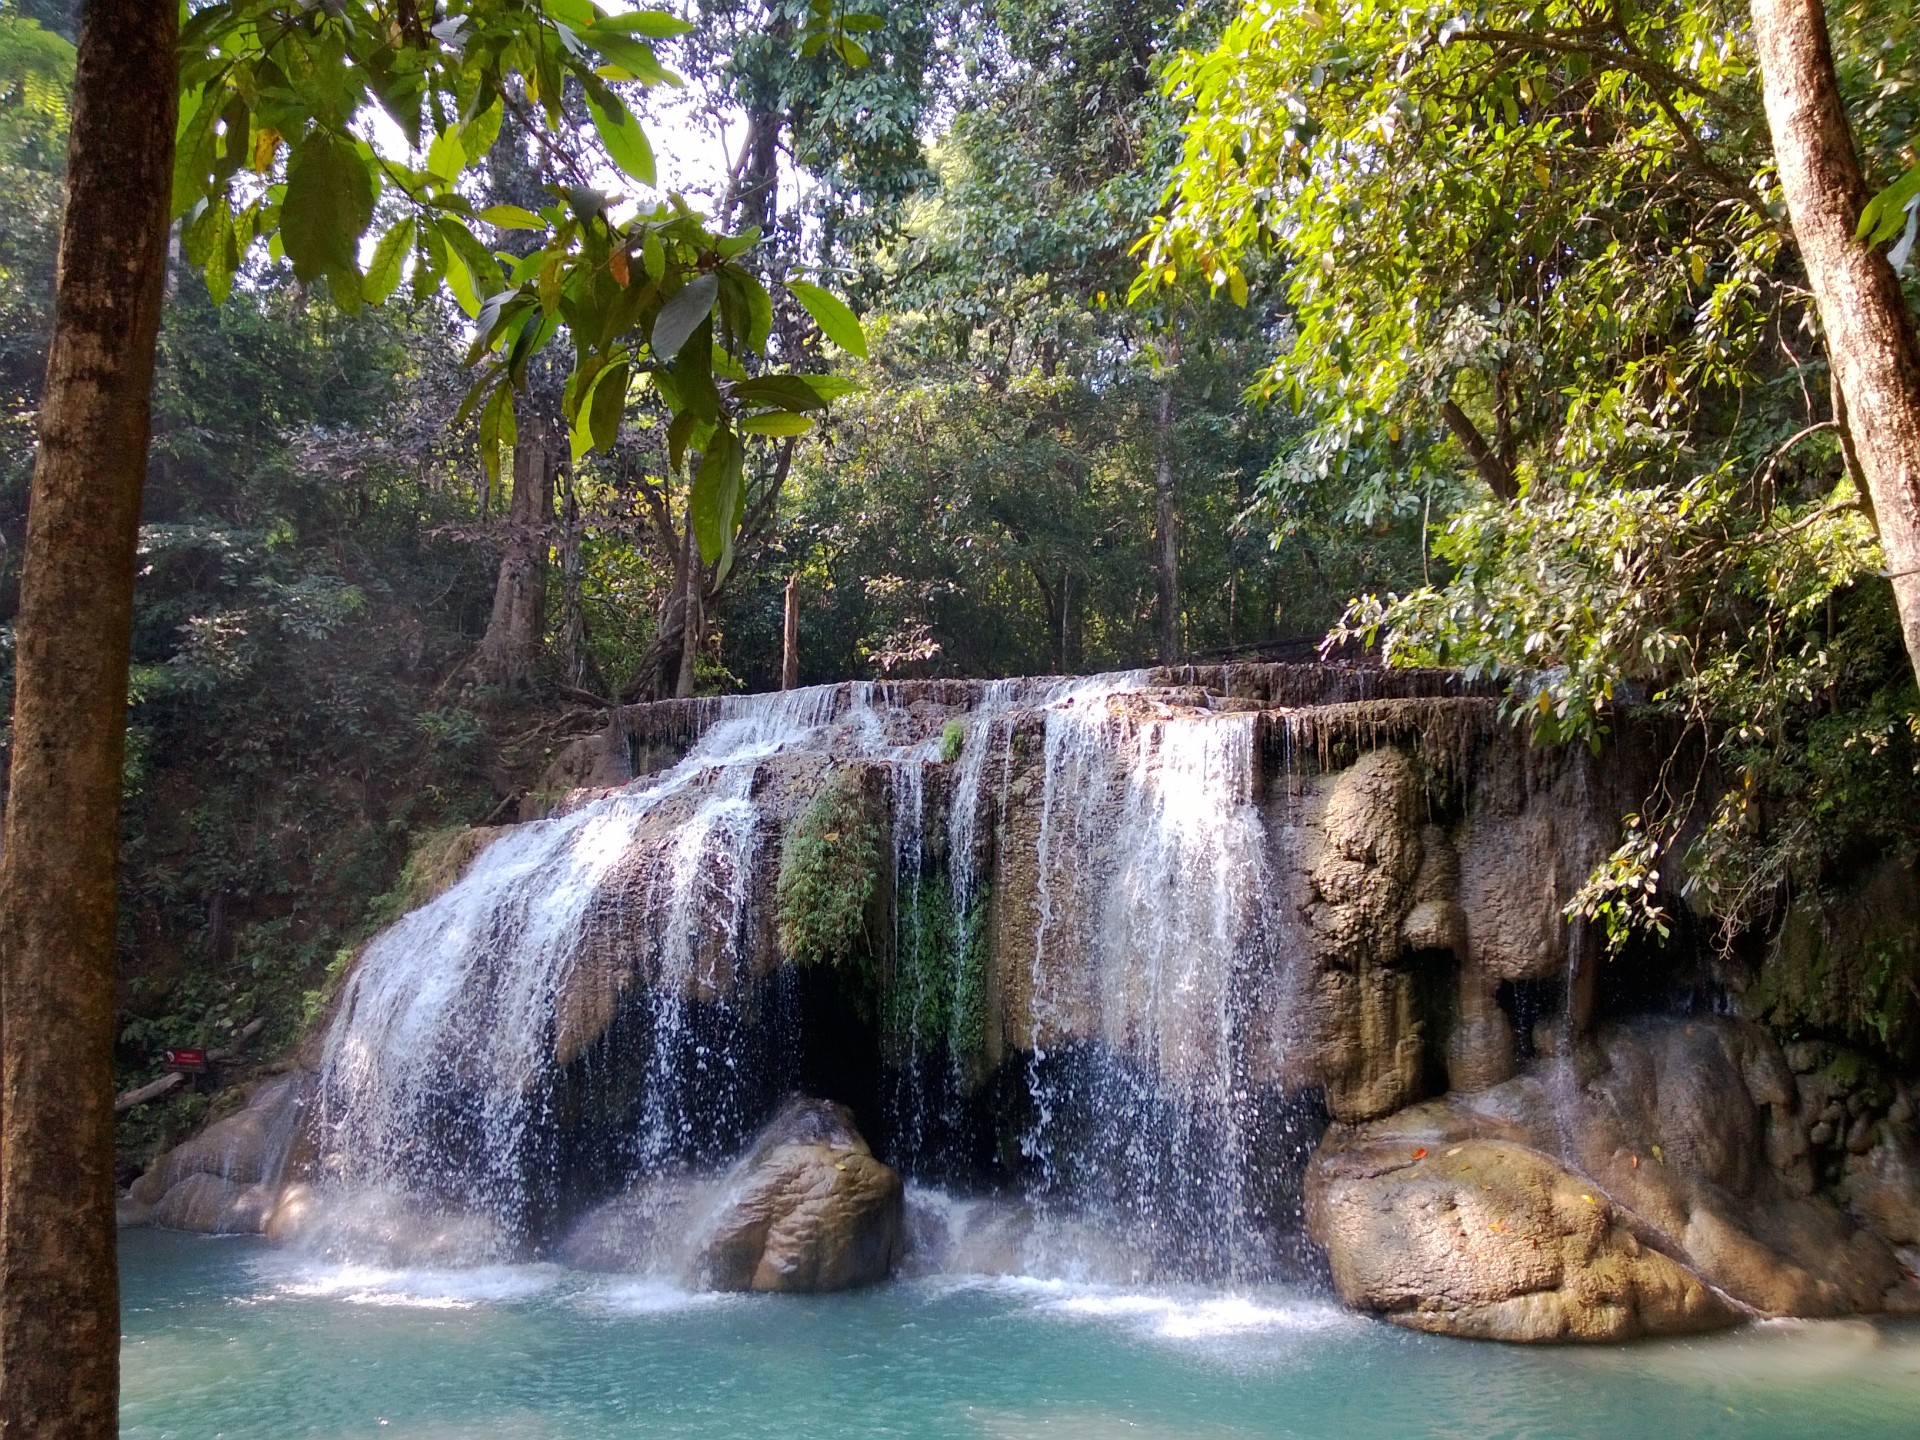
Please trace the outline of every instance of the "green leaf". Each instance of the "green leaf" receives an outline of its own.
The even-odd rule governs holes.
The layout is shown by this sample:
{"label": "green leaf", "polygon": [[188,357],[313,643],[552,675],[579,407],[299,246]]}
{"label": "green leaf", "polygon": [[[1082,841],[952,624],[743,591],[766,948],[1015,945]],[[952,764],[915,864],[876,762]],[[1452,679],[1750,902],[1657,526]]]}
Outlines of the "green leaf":
{"label": "green leaf", "polygon": [[821,287],[800,281],[788,281],[785,286],[803,305],[827,338],[844,350],[860,358],[867,358],[868,352],[862,328],[853,313],[843,302]]}
{"label": "green leaf", "polygon": [[795,436],[807,434],[814,428],[814,422],[806,416],[782,411],[774,411],[748,417],[739,422],[739,430],[748,433],[769,436]]}
{"label": "green leaf", "polygon": [[610,451],[617,438],[619,425],[625,411],[630,367],[623,361],[608,367],[596,382],[588,405],[583,408],[589,416],[590,432],[594,448]]}
{"label": "green leaf", "polygon": [[744,497],[741,483],[742,453],[738,439],[727,428],[716,428],[706,445],[691,488],[689,507],[703,562],[710,564],[721,562],[723,570],[730,568],[733,537]]}
{"label": "green leaf", "polygon": [[772,375],[760,377],[734,385],[732,392],[734,398],[742,404],[760,406],[772,406],[789,411],[804,411],[825,410],[828,401],[806,380],[793,375]]}
{"label": "green leaf", "polygon": [[858,382],[844,376],[828,374],[809,374],[796,374],[790,378],[801,381],[826,402],[852,393],[860,388]]}
{"label": "green leaf", "polygon": [[479,211],[478,218],[501,229],[539,231],[546,229],[546,223],[537,215],[519,206],[508,204],[498,204]]}
{"label": "green leaf", "polygon": [[699,324],[664,373],[671,377],[672,390],[686,410],[711,423],[720,419],[720,399],[713,374],[713,329],[711,320]]}
{"label": "green leaf", "polygon": [[674,78],[660,64],[651,46],[645,42],[617,32],[604,32],[596,30],[586,35],[588,42],[614,64],[633,75],[635,79],[650,86],[668,83]]}
{"label": "green leaf", "polygon": [[280,216],[281,242],[298,278],[308,281],[327,276],[341,302],[351,304],[359,299],[357,245],[372,216],[377,190],[370,165],[353,141],[317,130],[295,146],[289,158],[287,186]]}
{"label": "green leaf", "polygon": [[1916,164],[1890,186],[1873,197],[1862,211],[1856,234],[1859,239],[1870,245],[1877,245],[1892,239],[1904,226],[1908,204],[1920,196],[1920,164]]}
{"label": "green leaf", "polygon": [[639,10],[620,14],[600,17],[592,26],[588,36],[589,43],[593,43],[601,32],[618,31],[638,34],[651,39],[664,39],[688,33],[695,28],[692,23],[661,10]]}
{"label": "green leaf", "polygon": [[364,282],[363,293],[369,304],[380,305],[392,294],[399,284],[404,259],[414,243],[416,228],[414,219],[408,215],[387,230],[376,247]]}
{"label": "green leaf", "polygon": [[430,146],[426,160],[426,170],[449,184],[460,176],[466,166],[468,157],[463,147],[458,126],[449,126],[438,134]]}
{"label": "green leaf", "polygon": [[609,105],[603,106],[590,93],[587,97],[588,108],[600,139],[615,164],[625,173],[643,185],[651,187],[656,183],[656,166],[650,143],[640,123],[617,97],[608,92]]}
{"label": "green leaf", "polygon": [[666,301],[653,325],[650,341],[655,358],[670,362],[678,355],[693,332],[712,312],[718,291],[719,276],[710,272],[696,278]]}

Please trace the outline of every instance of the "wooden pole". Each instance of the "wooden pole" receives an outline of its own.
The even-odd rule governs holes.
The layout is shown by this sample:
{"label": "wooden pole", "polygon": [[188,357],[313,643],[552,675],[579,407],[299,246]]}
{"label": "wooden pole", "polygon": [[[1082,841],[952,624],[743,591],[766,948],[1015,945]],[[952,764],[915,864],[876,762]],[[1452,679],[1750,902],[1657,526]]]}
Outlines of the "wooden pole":
{"label": "wooden pole", "polygon": [[783,635],[783,652],[781,690],[790,690],[797,687],[799,671],[798,628],[799,594],[798,589],[799,575],[795,573],[789,577],[785,591]]}

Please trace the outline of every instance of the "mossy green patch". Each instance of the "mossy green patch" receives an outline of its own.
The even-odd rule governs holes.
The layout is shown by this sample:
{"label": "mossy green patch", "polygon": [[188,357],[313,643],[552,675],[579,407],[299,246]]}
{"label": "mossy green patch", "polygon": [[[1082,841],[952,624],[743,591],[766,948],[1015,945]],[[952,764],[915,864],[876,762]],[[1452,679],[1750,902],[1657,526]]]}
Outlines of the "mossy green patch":
{"label": "mossy green patch", "polygon": [[777,933],[782,956],[796,964],[858,969],[869,982],[873,979],[873,947],[869,916],[881,877],[882,830],[855,770],[838,773],[789,830],[783,847],[776,897]]}

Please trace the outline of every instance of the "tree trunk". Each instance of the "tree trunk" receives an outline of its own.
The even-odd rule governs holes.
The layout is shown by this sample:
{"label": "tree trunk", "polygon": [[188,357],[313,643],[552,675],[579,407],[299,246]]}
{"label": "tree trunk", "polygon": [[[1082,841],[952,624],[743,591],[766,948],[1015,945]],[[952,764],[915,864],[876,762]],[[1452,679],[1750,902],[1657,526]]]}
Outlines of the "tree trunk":
{"label": "tree trunk", "polygon": [[1169,343],[1169,369],[1162,386],[1156,406],[1155,563],[1159,623],[1158,660],[1163,666],[1175,663],[1179,653],[1179,599],[1177,543],[1175,533],[1174,482],[1172,462],[1172,434],[1174,422],[1174,400],[1171,367],[1178,364],[1178,343]]}
{"label": "tree trunk", "polygon": [[113,1043],[115,1039],[117,846],[136,543],[150,426],[150,390],[164,279],[177,100],[177,6],[142,0],[89,0],[81,26],[54,316],[32,482],[19,614],[12,764],[0,877],[0,1360],[0,1434],[11,1440],[104,1440],[118,1433],[119,1314],[115,1231]]}
{"label": "tree trunk", "polygon": [[1821,0],[1752,0],[1752,22],[1762,70],[1764,103],[1790,217],[1822,323],[1830,366],[1837,381],[1852,458],[1864,478],[1894,591],[1910,662],[1920,677],[1920,344],[1897,278],[1883,256],[1854,237],[1868,194],[1837,83]]}
{"label": "tree trunk", "polygon": [[791,690],[798,687],[799,665],[799,577],[797,572],[789,576],[785,589],[783,623],[783,642],[781,690]]}
{"label": "tree trunk", "polygon": [[697,655],[704,636],[704,588],[705,568],[696,545],[692,521],[689,515],[683,539],[683,571],[679,662],[674,691],[675,698],[689,698],[694,694]]}
{"label": "tree trunk", "polygon": [[515,445],[513,490],[506,525],[506,551],[500,567],[489,625],[474,660],[474,673],[482,682],[510,687],[527,683],[533,678],[544,627],[547,558],[558,460],[556,434],[539,398],[530,395]]}

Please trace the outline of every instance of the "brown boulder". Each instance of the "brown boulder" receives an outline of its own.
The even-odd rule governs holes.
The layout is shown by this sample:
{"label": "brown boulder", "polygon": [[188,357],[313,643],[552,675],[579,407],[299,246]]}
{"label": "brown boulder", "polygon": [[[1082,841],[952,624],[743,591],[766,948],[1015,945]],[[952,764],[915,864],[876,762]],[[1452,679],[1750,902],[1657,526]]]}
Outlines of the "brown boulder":
{"label": "brown boulder", "polygon": [[1327,1252],[1342,1300],[1412,1328],[1477,1338],[1523,1341],[1606,1340],[1707,1330],[1735,1323],[1739,1315],[1676,1261],[1643,1245],[1614,1207],[1588,1184],[1536,1151],[1502,1141],[1470,1140],[1438,1149],[1410,1145],[1398,1137],[1370,1141],[1362,1134],[1324,1147],[1308,1178],[1308,1226]]}
{"label": "brown boulder", "polygon": [[[1772,1040],[1757,1026],[1728,1019],[1645,1019],[1605,1028],[1575,1055],[1477,1094],[1453,1095],[1329,1137],[1310,1174],[1309,1231],[1350,1279],[1353,1304],[1416,1313],[1425,1327],[1489,1334],[1488,1296],[1505,1297],[1512,1284],[1497,1246],[1458,1253],[1456,1267],[1486,1266],[1472,1287],[1423,1276],[1425,1251],[1443,1241],[1365,1219],[1409,1184],[1389,1167],[1367,1170],[1381,1156],[1454,1160],[1480,1144],[1525,1150],[1619,1220],[1619,1231],[1675,1263],[1731,1303],[1754,1314],[1816,1316],[1874,1312],[1904,1302],[1905,1278],[1886,1238],[1857,1226],[1810,1186],[1803,1121],[1796,1113],[1790,1073]],[[1563,1206],[1547,1230],[1542,1171],[1496,1183],[1475,1165],[1482,1178],[1470,1196],[1438,1206],[1492,1217],[1533,1240],[1551,1233],[1566,1254]],[[1688,1302],[1673,1310],[1675,1291],[1633,1262],[1634,1288],[1593,1291],[1633,1314],[1594,1323],[1625,1326],[1619,1333],[1657,1333],[1658,1325],[1706,1314]],[[1551,1325],[1537,1317],[1507,1321],[1513,1338],[1554,1338]],[[1400,1298],[1381,1278],[1400,1277],[1417,1295]],[[1592,1255],[1614,1255],[1619,1247],[1609,1238]]]}
{"label": "brown boulder", "polygon": [[731,1174],[698,1267],[706,1283],[720,1290],[811,1292],[845,1289],[877,1282],[887,1277],[901,1249],[905,1197],[899,1174],[873,1156],[843,1105],[798,1097],[783,1107]]}
{"label": "brown boulder", "polygon": [[295,1167],[303,1149],[303,1120],[312,1077],[297,1070],[265,1080],[254,1088],[244,1108],[216,1122],[157,1159],[134,1183],[121,1210],[121,1223],[155,1225],[204,1233],[260,1233],[275,1203],[283,1176]]}

